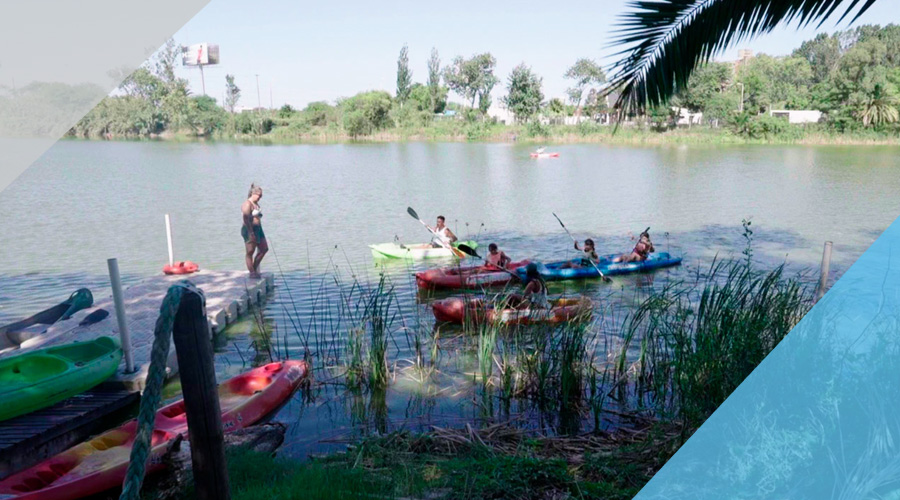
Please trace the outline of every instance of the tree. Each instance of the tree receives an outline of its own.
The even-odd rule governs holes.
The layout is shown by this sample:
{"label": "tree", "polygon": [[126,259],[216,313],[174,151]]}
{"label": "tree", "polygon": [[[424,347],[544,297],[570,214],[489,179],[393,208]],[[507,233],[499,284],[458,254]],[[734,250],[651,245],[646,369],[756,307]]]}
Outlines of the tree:
{"label": "tree", "polygon": [[227,74],[225,78],[226,82],[224,103],[226,108],[230,113],[234,113],[235,108],[241,96],[241,90],[235,83],[234,75]]}
{"label": "tree", "polygon": [[707,0],[637,2],[635,10],[625,15],[620,22],[620,33],[614,43],[628,46],[623,57],[613,65],[614,76],[609,87],[619,92],[618,105],[626,109],[655,106],[665,102],[686,86],[691,74],[701,65],[730,45],[732,41],[770,32],[777,24],[795,21],[804,26],[834,15],[850,16],[853,20],[867,10],[877,0],[842,2],[848,5],[846,9],[838,9],[841,0]]}
{"label": "tree", "polygon": [[343,111],[344,128],[351,137],[356,137],[369,134],[391,126],[390,114],[392,102],[391,97],[386,91],[370,91],[360,93],[348,99],[343,100],[340,104]]}
{"label": "tree", "polygon": [[826,81],[833,70],[835,70],[842,54],[842,50],[840,40],[838,34],[829,35],[825,33],[820,33],[814,39],[803,42],[800,47],[793,52],[793,56],[803,58],[809,63],[812,73],[814,84]]}
{"label": "tree", "polygon": [[436,48],[432,48],[431,55],[428,61],[428,80],[427,84],[431,102],[432,113],[442,113],[446,107],[447,93],[447,88],[441,85],[441,78],[440,59],[439,54]]}
{"label": "tree", "polygon": [[323,101],[316,101],[308,104],[306,108],[302,112],[304,121],[311,126],[326,126],[330,122],[334,122],[337,120],[336,115],[336,111],[334,107]]}
{"label": "tree", "polygon": [[409,68],[408,53],[408,48],[406,44],[401,49],[397,64],[397,84],[396,97],[401,106],[406,102],[409,97],[412,76],[412,72]]}
{"label": "tree", "polygon": [[535,74],[529,67],[522,63],[513,69],[509,77],[507,87],[508,95],[504,98],[504,102],[509,110],[515,115],[517,121],[527,122],[540,110],[544,97],[542,91],[542,79]]}
{"label": "tree", "polygon": [[284,119],[288,119],[292,117],[295,112],[294,108],[289,104],[285,104],[279,109],[278,114],[279,118]]}
{"label": "tree", "polygon": [[489,53],[477,54],[469,59],[465,59],[461,56],[456,57],[450,65],[444,69],[444,80],[451,90],[470,102],[470,107],[475,108],[476,98],[479,104],[478,108],[484,114],[491,104],[490,93],[498,81],[493,72],[497,60]]}
{"label": "tree", "polygon": [[566,91],[570,101],[576,108],[576,113],[581,104],[586,92],[591,89],[598,90],[606,81],[606,76],[603,70],[593,59],[582,58],[577,60],[573,66],[568,69],[564,75],[566,79],[574,80],[574,86],[570,88]]}

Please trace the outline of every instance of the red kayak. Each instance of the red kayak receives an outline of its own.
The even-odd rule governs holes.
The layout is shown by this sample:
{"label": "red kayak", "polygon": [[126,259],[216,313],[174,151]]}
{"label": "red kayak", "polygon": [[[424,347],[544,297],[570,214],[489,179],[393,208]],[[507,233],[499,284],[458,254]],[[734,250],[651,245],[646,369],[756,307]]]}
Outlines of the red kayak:
{"label": "red kayak", "polygon": [[[61,500],[78,499],[121,487],[125,476],[137,427],[135,419],[118,428],[108,431],[28,469],[0,481],[0,498]],[[253,425],[276,409],[290,397],[308,375],[308,365],[302,361],[287,361],[268,364],[232,378],[219,385],[219,396],[224,432],[230,432]],[[151,443],[151,451],[146,473],[157,471],[165,467],[161,459],[172,439],[188,431],[183,399],[162,408],[157,412]]]}
{"label": "red kayak", "polygon": [[561,155],[557,152],[545,153],[541,153],[533,152],[529,154],[533,158],[556,158],[560,156]]}
{"label": "red kayak", "polygon": [[[475,288],[505,285],[516,278],[509,273],[499,270],[496,266],[490,265],[459,267],[447,267],[418,272],[416,274],[416,281],[419,288],[426,289],[446,289]],[[512,262],[506,268],[511,271],[527,265],[530,261],[524,260],[517,262]]]}
{"label": "red kayak", "polygon": [[495,304],[480,297],[451,297],[433,303],[433,312],[437,321],[442,322],[462,323],[467,320],[477,323],[489,323],[496,322],[506,324],[513,324],[558,323],[588,319],[592,311],[592,301],[586,297],[562,297],[550,300],[551,309],[543,309],[524,307],[505,307],[497,308]]}

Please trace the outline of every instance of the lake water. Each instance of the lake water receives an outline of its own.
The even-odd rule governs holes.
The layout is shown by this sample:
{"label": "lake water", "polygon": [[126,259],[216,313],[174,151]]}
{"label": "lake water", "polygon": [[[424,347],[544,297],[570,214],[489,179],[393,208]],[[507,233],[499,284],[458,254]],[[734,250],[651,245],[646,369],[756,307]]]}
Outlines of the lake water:
{"label": "lake water", "polygon": [[[671,147],[647,148],[570,145],[549,148],[560,153],[560,158],[532,160],[527,146],[504,144],[420,143],[273,146],[207,143],[62,141],[5,190],[0,198],[0,238],[6,243],[0,261],[0,325],[60,301],[78,287],[89,286],[97,296],[107,296],[106,258],[117,257],[128,282],[158,273],[167,259],[164,213],[172,216],[176,259],[191,259],[207,269],[243,269],[239,208],[252,181],[264,187],[263,224],[272,249],[262,268],[276,273],[278,290],[264,311],[275,357],[302,356],[301,338],[313,338],[312,356],[323,369],[316,373],[317,388],[297,395],[277,417],[291,425],[286,451],[297,456],[329,447],[321,441],[346,434],[476,419],[484,410],[472,401],[471,349],[459,331],[441,336],[442,369],[423,384],[405,370],[415,351],[409,331],[431,331],[430,297],[416,292],[412,271],[446,263],[398,264],[377,268],[366,245],[394,240],[410,243],[428,240],[429,234],[405,212],[409,205],[430,223],[441,213],[457,236],[498,243],[514,259],[558,260],[574,256],[571,242],[551,213],[556,212],[577,238],[594,237],[601,253],[627,251],[632,243],[628,236],[649,226],[658,250],[685,255],[684,266],[645,275],[616,278],[612,284],[588,281],[555,286],[551,291],[590,294],[605,312],[672,281],[686,279],[718,257],[743,257],[742,219],[752,218],[754,259],[764,267],[786,262],[791,270],[817,270],[824,240],[834,241],[833,279],[838,277],[900,212],[900,147]],[[396,292],[398,316],[388,355],[396,378],[384,395],[342,390],[337,384],[348,325],[334,322],[342,306],[359,297],[354,283],[371,286],[383,270]],[[219,339],[217,362],[220,378],[264,360],[254,320],[230,328],[226,339]]]}

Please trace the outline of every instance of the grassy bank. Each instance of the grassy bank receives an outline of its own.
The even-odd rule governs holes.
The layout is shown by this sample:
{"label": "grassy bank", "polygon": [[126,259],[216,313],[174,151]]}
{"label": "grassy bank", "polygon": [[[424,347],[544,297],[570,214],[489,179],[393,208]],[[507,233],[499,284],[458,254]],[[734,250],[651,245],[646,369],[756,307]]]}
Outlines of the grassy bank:
{"label": "grassy bank", "polygon": [[[630,499],[671,454],[671,448],[664,454],[653,453],[646,443],[653,443],[664,449],[669,439],[664,433],[648,429],[624,435],[588,436],[576,438],[553,438],[535,437],[509,427],[501,425],[479,430],[469,429],[458,431],[438,429],[426,434],[396,433],[366,439],[349,447],[347,451],[313,459],[302,463],[240,449],[228,453],[229,474],[233,500],[301,500],[422,498],[451,500],[480,499],[596,498],[611,500]],[[183,498],[191,498],[193,493],[188,485]]]}

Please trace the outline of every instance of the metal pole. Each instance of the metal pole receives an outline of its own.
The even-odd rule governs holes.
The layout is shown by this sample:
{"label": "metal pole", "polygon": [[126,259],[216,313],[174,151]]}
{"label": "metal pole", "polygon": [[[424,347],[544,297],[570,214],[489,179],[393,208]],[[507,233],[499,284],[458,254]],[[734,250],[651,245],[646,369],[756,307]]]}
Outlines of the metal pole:
{"label": "metal pole", "polygon": [[205,86],[205,82],[203,70],[203,64],[199,65],[201,77],[202,91],[204,96],[206,96]]}
{"label": "metal pole", "polygon": [[830,241],[826,241],[824,245],[822,261],[821,263],[820,278],[817,288],[817,292],[816,301],[820,300],[824,295],[827,284],[830,267],[831,258],[833,243]]}
{"label": "metal pole", "polygon": [[169,265],[172,266],[174,265],[174,261],[173,244],[171,228],[170,218],[169,214],[165,214],[165,220],[167,239],[168,249],[168,253]]}
{"label": "metal pole", "polygon": [[261,108],[261,102],[260,95],[258,74],[255,74],[256,78],[258,101],[258,108]]}
{"label": "metal pole", "polygon": [[744,93],[744,87],[743,83],[739,83],[739,84],[741,88],[741,98],[739,106],[739,112],[743,113]]}
{"label": "metal pole", "polygon": [[124,305],[124,300],[118,264],[116,258],[111,258],[107,260],[112,290],[121,343],[126,364],[126,373],[133,373],[135,369],[131,342]]}

